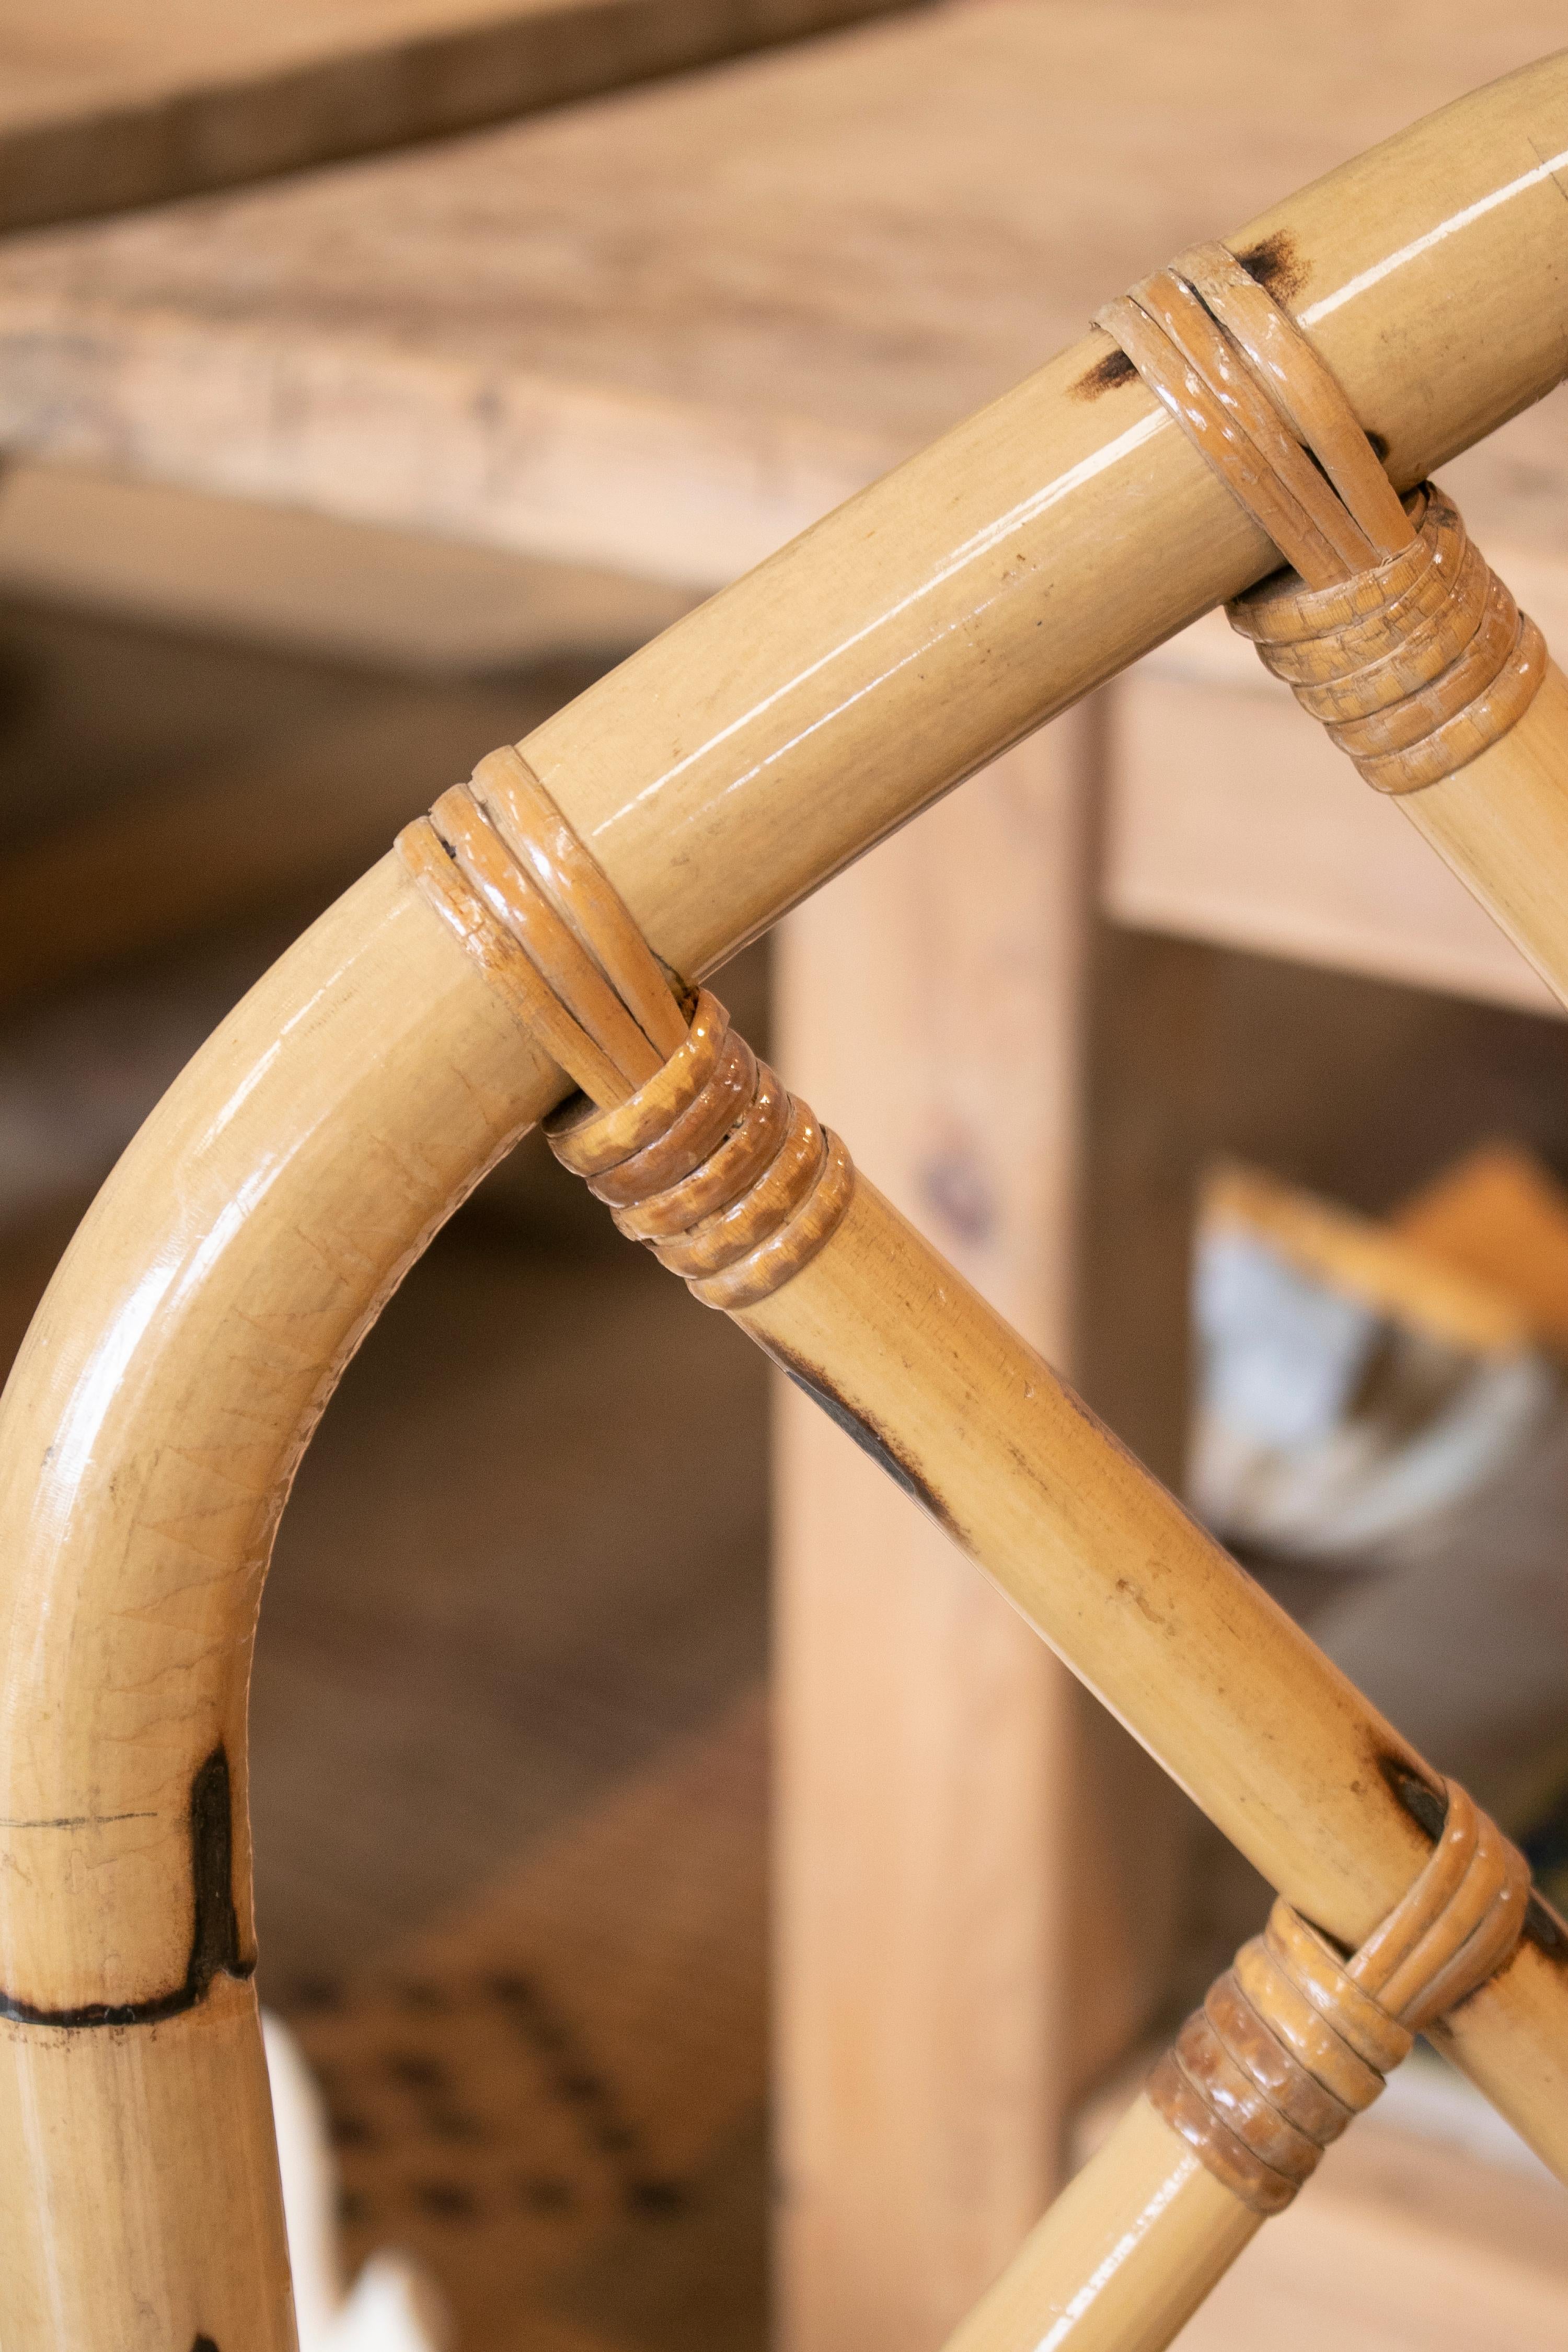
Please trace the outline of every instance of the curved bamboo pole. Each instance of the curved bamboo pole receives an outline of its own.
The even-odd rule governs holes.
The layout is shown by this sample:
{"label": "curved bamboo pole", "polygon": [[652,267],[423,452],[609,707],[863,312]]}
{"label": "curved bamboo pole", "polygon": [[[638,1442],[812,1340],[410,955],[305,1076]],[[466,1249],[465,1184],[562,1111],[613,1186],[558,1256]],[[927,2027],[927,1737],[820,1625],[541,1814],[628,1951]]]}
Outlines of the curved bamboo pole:
{"label": "curved bamboo pole", "polygon": [[[1,1759],[0,2193],[16,2227],[0,2279],[0,2336],[11,2352],[84,2346],[271,2352],[293,2340],[254,2002],[244,1780],[245,1689],[258,1582],[292,1470],[342,1366],[399,1276],[479,1174],[563,1089],[391,862],[383,862],[281,961],[204,1049],[125,1156],[60,1266],[0,1408],[0,1696],[8,1734]],[[698,975],[907,815],[1100,678],[1271,565],[1272,552],[1097,335],[802,539],[530,738],[528,756],[670,962]],[[1552,59],[1428,121],[1277,209],[1236,241],[1306,299],[1306,320],[1403,481],[1413,480],[1550,387],[1563,369],[1563,318],[1550,303],[1519,307],[1510,289],[1560,279],[1564,236],[1552,163],[1568,155],[1568,62]]]}
{"label": "curved bamboo pole", "polygon": [[[1436,1777],[1300,1631],[1121,1447],[1040,1359],[862,1176],[847,1216],[819,1254],[777,1294],[734,1318],[907,1486],[1291,1905],[1352,1949],[1392,1911],[1426,1858],[1443,1802]],[[952,2352],[1162,2352],[1261,2223],[1143,2099],[1041,2221],[998,2282],[949,2341]],[[1510,1960],[1430,2032],[1568,2183],[1568,1931],[1539,1904]]]}

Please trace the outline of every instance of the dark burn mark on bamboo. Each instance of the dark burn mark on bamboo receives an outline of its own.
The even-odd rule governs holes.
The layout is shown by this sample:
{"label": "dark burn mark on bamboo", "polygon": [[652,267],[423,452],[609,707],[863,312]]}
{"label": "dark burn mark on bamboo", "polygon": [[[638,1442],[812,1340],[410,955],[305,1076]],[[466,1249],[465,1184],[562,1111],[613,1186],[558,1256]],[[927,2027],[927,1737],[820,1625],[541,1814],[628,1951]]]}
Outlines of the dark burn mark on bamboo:
{"label": "dark burn mark on bamboo", "polygon": [[1293,236],[1283,228],[1257,245],[1235,255],[1239,266],[1283,306],[1288,304],[1305,286],[1309,273]]}
{"label": "dark burn mark on bamboo", "polygon": [[191,1840],[195,1912],[193,1944],[186,1981],[191,2000],[199,1998],[216,1973],[237,1975],[247,1972],[241,1959],[237,1916],[233,1894],[233,1828],[230,1773],[225,1748],[220,1744],[201,1766],[193,1783],[191,1804]]}
{"label": "dark burn mark on bamboo", "polygon": [[1086,402],[1097,399],[1121,383],[1135,378],[1136,373],[1133,363],[1119,347],[1113,347],[1106,356],[1089,370],[1072,385],[1070,396]]}
{"label": "dark burn mark on bamboo", "polygon": [[14,1831],[37,1829],[53,1830],[106,1826],[134,1820],[152,1820],[157,1817],[155,1811],[151,1809],[107,1815],[87,1815],[9,1819],[0,1820],[0,1831]]}
{"label": "dark burn mark on bamboo", "polygon": [[204,2334],[200,2334],[194,2340],[190,2352],[219,2352],[219,2348],[214,2339]]}
{"label": "dark burn mark on bamboo", "polygon": [[1568,1971],[1568,1932],[1554,1912],[1538,1893],[1532,1889],[1527,1905],[1523,1933],[1559,1969]]}
{"label": "dark burn mark on bamboo", "polygon": [[[1240,266],[1282,306],[1288,306],[1305,286],[1310,273],[1294,236],[1289,230],[1281,230],[1235,256]],[[1070,396],[1089,403],[1136,378],[1136,366],[1121,349],[1114,347],[1071,386]]]}
{"label": "dark burn mark on bamboo", "polygon": [[1115,1591],[1118,1595],[1131,1602],[1148,1622],[1158,1629],[1165,1629],[1169,1621],[1153,1607],[1139,1586],[1130,1578],[1123,1575],[1116,1579]]}
{"label": "dark burn mark on bamboo", "polygon": [[852,1406],[832,1388],[821,1368],[809,1364],[773,1339],[760,1343],[772,1360],[908,1495],[953,1538],[963,1543],[963,1531],[948,1506],[917,1465],[888,1433],[859,1409]]}
{"label": "dark burn mark on bamboo", "polygon": [[[189,1820],[194,1916],[191,1949],[184,1981],[163,1994],[124,2004],[96,2003],[58,2010],[46,2009],[0,1992],[0,2017],[19,2023],[73,2029],[157,2023],[185,2011],[200,2001],[216,1973],[243,1978],[253,1972],[254,1961],[242,1958],[233,1888],[233,1833],[231,1778],[226,1751],[221,1742],[199,1767],[192,1782]],[[199,2337],[193,2352],[210,2340]]]}
{"label": "dark burn mark on bamboo", "polygon": [[1413,1769],[1407,1757],[1383,1752],[1375,1757],[1379,1771],[1400,1806],[1435,1843],[1441,1835],[1447,1817],[1447,1804],[1446,1793]]}

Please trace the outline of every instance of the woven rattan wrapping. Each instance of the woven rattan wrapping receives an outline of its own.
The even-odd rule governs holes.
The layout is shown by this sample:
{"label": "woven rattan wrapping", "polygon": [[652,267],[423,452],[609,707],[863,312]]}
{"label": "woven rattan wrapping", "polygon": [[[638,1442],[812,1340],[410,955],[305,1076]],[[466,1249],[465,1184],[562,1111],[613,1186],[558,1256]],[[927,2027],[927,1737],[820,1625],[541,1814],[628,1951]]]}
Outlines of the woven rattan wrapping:
{"label": "woven rattan wrapping", "polygon": [[1232,604],[1229,617],[1377,789],[1396,794],[1421,789],[1466,766],[1517,723],[1541,686],[1547,662],[1542,636],[1471,544],[1452,502],[1429,484],[1401,502],[1339,384],[1292,320],[1222,245],[1198,247],[1109,306],[1099,318],[1204,457],[1294,567]]}
{"label": "woven rattan wrapping", "polygon": [[658,962],[618,895],[519,754],[507,748],[480,761],[470,787],[455,787],[399,837],[399,851],[417,884],[582,1092],[545,1121],[552,1150],[607,1203],[621,1232],[645,1244],[706,1304],[735,1311],[772,1295],[815,1256],[842,1219],[854,1190],[854,1169],[843,1146],[752,1053],[710,992],[685,991]]}
{"label": "woven rattan wrapping", "polygon": [[1350,2121],[1381,2094],[1387,2073],[1408,2053],[1417,2032],[1483,1984],[1512,1952],[1523,1927],[1530,1877],[1523,1857],[1456,1783],[1448,1783],[1445,1826],[1427,1863],[1394,1910],[1347,1961],[1283,1901],[1276,1903],[1264,1935],[1245,1947],[1163,2059],[1149,2084],[1151,2101],[1244,2203],[1267,2215],[1282,2210]]}

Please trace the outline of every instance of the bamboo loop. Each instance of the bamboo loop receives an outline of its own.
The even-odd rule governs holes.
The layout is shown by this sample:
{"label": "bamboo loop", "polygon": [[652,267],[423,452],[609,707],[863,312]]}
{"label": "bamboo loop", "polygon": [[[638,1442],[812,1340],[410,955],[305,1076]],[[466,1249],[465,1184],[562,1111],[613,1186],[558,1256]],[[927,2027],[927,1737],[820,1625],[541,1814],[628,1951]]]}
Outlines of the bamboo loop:
{"label": "bamboo loop", "polygon": [[1542,635],[1475,549],[1452,502],[1428,483],[1402,504],[1335,378],[1290,317],[1222,245],[1198,247],[1106,307],[1099,318],[1202,455],[1295,568],[1232,600],[1228,616],[1377,790],[1399,795],[1421,790],[1468,765],[1517,725],[1543,683],[1548,660]]}
{"label": "bamboo loop", "polygon": [[688,1019],[683,991],[661,968],[616,891],[513,747],[486,756],[468,788],[454,787],[399,837],[398,851],[418,887],[576,1081],[581,1091],[543,1122],[553,1153],[610,1206],[617,1229],[643,1244],[707,1306],[736,1310],[768,1297],[824,1246],[842,1219],[854,1191],[854,1168],[844,1147],[752,1053],[710,992],[699,990]]}
{"label": "bamboo loop", "polygon": [[[10,2352],[102,2344],[151,2352],[205,2337],[227,2352],[289,2352],[293,2334],[253,1979],[219,1968],[192,2005],[157,2023],[108,2024],[184,1985],[200,1902],[232,1895],[243,1957],[251,1948],[245,1696],[258,1601],[276,1523],[313,1425],[379,1308],[443,1221],[574,1075],[556,1039],[601,1053],[431,829],[421,886],[389,855],[319,920],[233,1012],[149,1118],[83,1222],[21,1350],[0,1409],[0,2202],[11,2223],[0,2281],[0,2335]],[[1274,563],[1271,543],[1098,332],[815,527],[539,727],[521,750],[667,965],[699,981],[800,898],[990,758]],[[1429,1843],[1400,1790],[1419,1761],[861,1180],[826,1246],[741,1319],[902,1476],[1306,1914],[1353,1944],[1400,1895]],[[1405,490],[1559,381],[1568,58],[1480,90],[1287,199],[1231,239],[1261,270],[1272,263]],[[1072,2347],[1153,2347],[1258,2222],[1142,2099],[1132,2173],[1087,2184],[1042,2224],[1026,2279],[1011,2276],[972,2344],[1033,2352],[1041,2294],[1083,2311],[1085,2231],[1110,2266]],[[1562,986],[1568,687],[1554,673],[1513,732],[1464,771],[1403,803]],[[1568,1937],[1542,1912],[1508,1965],[1434,2031],[1548,2159],[1568,2164],[1563,2020]],[[195,1887],[192,1791],[220,1748],[231,1768],[228,1856],[211,1839]],[[620,1118],[639,1091],[604,1054],[599,1070]]]}
{"label": "bamboo loop", "polygon": [[1523,1929],[1530,1881],[1525,1860],[1458,1784],[1449,1781],[1444,1831],[1405,1895],[1347,1962],[1284,1901],[1276,1902],[1264,1935],[1244,1947],[1157,2067],[1147,2090],[1152,2105],[1234,2194],[1262,2216],[1284,2210],[1330,2146],[1382,2092],[1387,2074],[1408,2054],[1417,2032],[1474,1992],[1510,1957]]}

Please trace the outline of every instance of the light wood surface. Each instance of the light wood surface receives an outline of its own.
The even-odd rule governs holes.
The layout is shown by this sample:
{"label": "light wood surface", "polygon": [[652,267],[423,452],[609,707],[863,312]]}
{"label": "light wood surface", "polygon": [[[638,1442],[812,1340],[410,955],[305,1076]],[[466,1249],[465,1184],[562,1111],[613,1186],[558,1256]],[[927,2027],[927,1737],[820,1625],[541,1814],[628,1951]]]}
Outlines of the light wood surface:
{"label": "light wood surface", "polygon": [[[118,2032],[62,2020],[101,2002],[137,2015],[247,1961],[251,1947],[243,1775],[245,1680],[257,1593],[291,1470],[343,1363],[402,1270],[478,1175],[562,1087],[390,859],[342,900],[239,1007],[142,1129],[61,1265],[0,1408],[0,1515],[7,1571],[0,1604],[0,1697],[11,1732],[0,1767],[12,1893],[0,1923],[0,1978],[14,2011],[0,2119],[15,2147],[33,2147],[33,2231],[8,2250],[0,2327],[23,2352],[56,2335],[153,2347],[203,2332],[207,2301],[254,2315],[229,2331],[239,2348],[287,2340],[260,2212],[275,2211],[258,2116],[167,2063],[119,2203],[106,2204],[83,2150],[124,2115]],[[669,962],[699,974],[922,803],[1268,562],[1268,549],[1134,383],[1084,396],[1105,344],[1084,344],[669,634],[529,740],[529,756]],[[1561,362],[1561,321],[1516,299],[1560,261],[1568,226],[1542,156],[1568,144],[1568,66],[1554,65],[1492,91],[1287,203],[1247,234],[1290,239],[1331,364],[1388,433],[1394,470],[1418,473],[1549,385]],[[1365,1721],[1336,1684],[1304,1755],[1305,1819],[1292,1761],[1208,1751],[1229,1711],[1260,1710],[1279,1736],[1260,1656],[1282,1644],[1302,1711],[1324,1687],[1285,1623],[1225,1617],[1235,1665],[1209,1720],[1181,1708],[1138,1581],[1068,1645],[1094,1679],[1158,1684],[1163,1746],[1251,1852],[1289,1853],[1289,1891],[1329,1927],[1356,1939],[1411,1874],[1425,1841],[1333,1735]],[[1551,2060],[1557,1985],[1530,1946],[1465,2012],[1461,2054],[1539,2143],[1552,2144],[1568,2107]],[[907,1287],[953,1283],[865,1184],[829,1248],[766,1307],[808,1324],[841,1277],[891,1271],[856,1311],[884,1313]],[[1201,1590],[1249,1591],[1130,1464],[1080,1498],[1110,1549],[1156,1537],[1200,1575],[1181,1579],[1182,1626],[1205,1626]],[[923,1296],[907,1345],[935,1384],[921,1407],[1005,1518],[942,1309]],[[235,1781],[234,1857],[193,1904],[191,1799],[221,1747]],[[1068,1465],[1104,1444],[1041,1370],[1006,1398]],[[49,2165],[26,2122],[47,2094],[63,2032],[80,2084],[76,2126]],[[1006,1538],[1042,1613],[1063,1601],[1034,1534],[1012,1520]],[[153,2260],[158,2211],[176,2209],[188,2255],[168,2292]],[[995,1326],[968,1299],[961,1324],[990,1347]],[[202,1855],[221,1861],[209,1805]]]}
{"label": "light wood surface", "polygon": [[[1057,2185],[1066,2104],[1135,2036],[1162,1993],[1183,1848],[1170,1788],[1117,1727],[1106,1726],[997,1596],[965,1575],[940,1531],[791,1386],[780,1384],[775,1455],[780,1864],[777,1875],[780,2155],[786,2181],[778,2273],[783,2341],[805,2346],[936,2343],[990,2281]],[[1101,730],[1094,709],[1060,720],[831,885],[783,926],[775,968],[782,1064],[824,1118],[855,1135],[857,1162],[876,1176],[988,1297],[1059,1363],[1072,1361],[1089,879]]]}
{"label": "light wood surface", "polygon": [[[955,6],[461,142],[153,216],[27,239],[0,260],[0,444],[714,587],[1072,341],[1108,296],[1189,241],[1246,216],[1423,112],[1559,45],[1563,17],[1551,0],[1519,0],[1506,12],[1328,2],[1307,42],[1290,8],[1233,0],[1044,0],[1044,5]],[[1480,535],[1521,508],[1539,532],[1568,512],[1561,434],[1533,427],[1466,512]]]}
{"label": "light wood surface", "polygon": [[0,228],[18,227],[161,201],[489,122],[813,30],[873,9],[841,0],[165,0],[151,10],[120,0],[12,0],[0,19]]}
{"label": "light wood surface", "polygon": [[[1195,683],[1156,668],[1123,686],[1118,702],[1116,781],[1104,889],[1107,910],[1123,921],[1373,972],[1540,1011],[1555,1011],[1568,995],[1568,951],[1561,934],[1562,877],[1568,868],[1568,684],[1552,664],[1542,690],[1519,724],[1478,760],[1436,784],[1385,803],[1370,793],[1324,737],[1314,742],[1274,695]],[[1419,856],[1401,824],[1408,824],[1442,862]]]}

